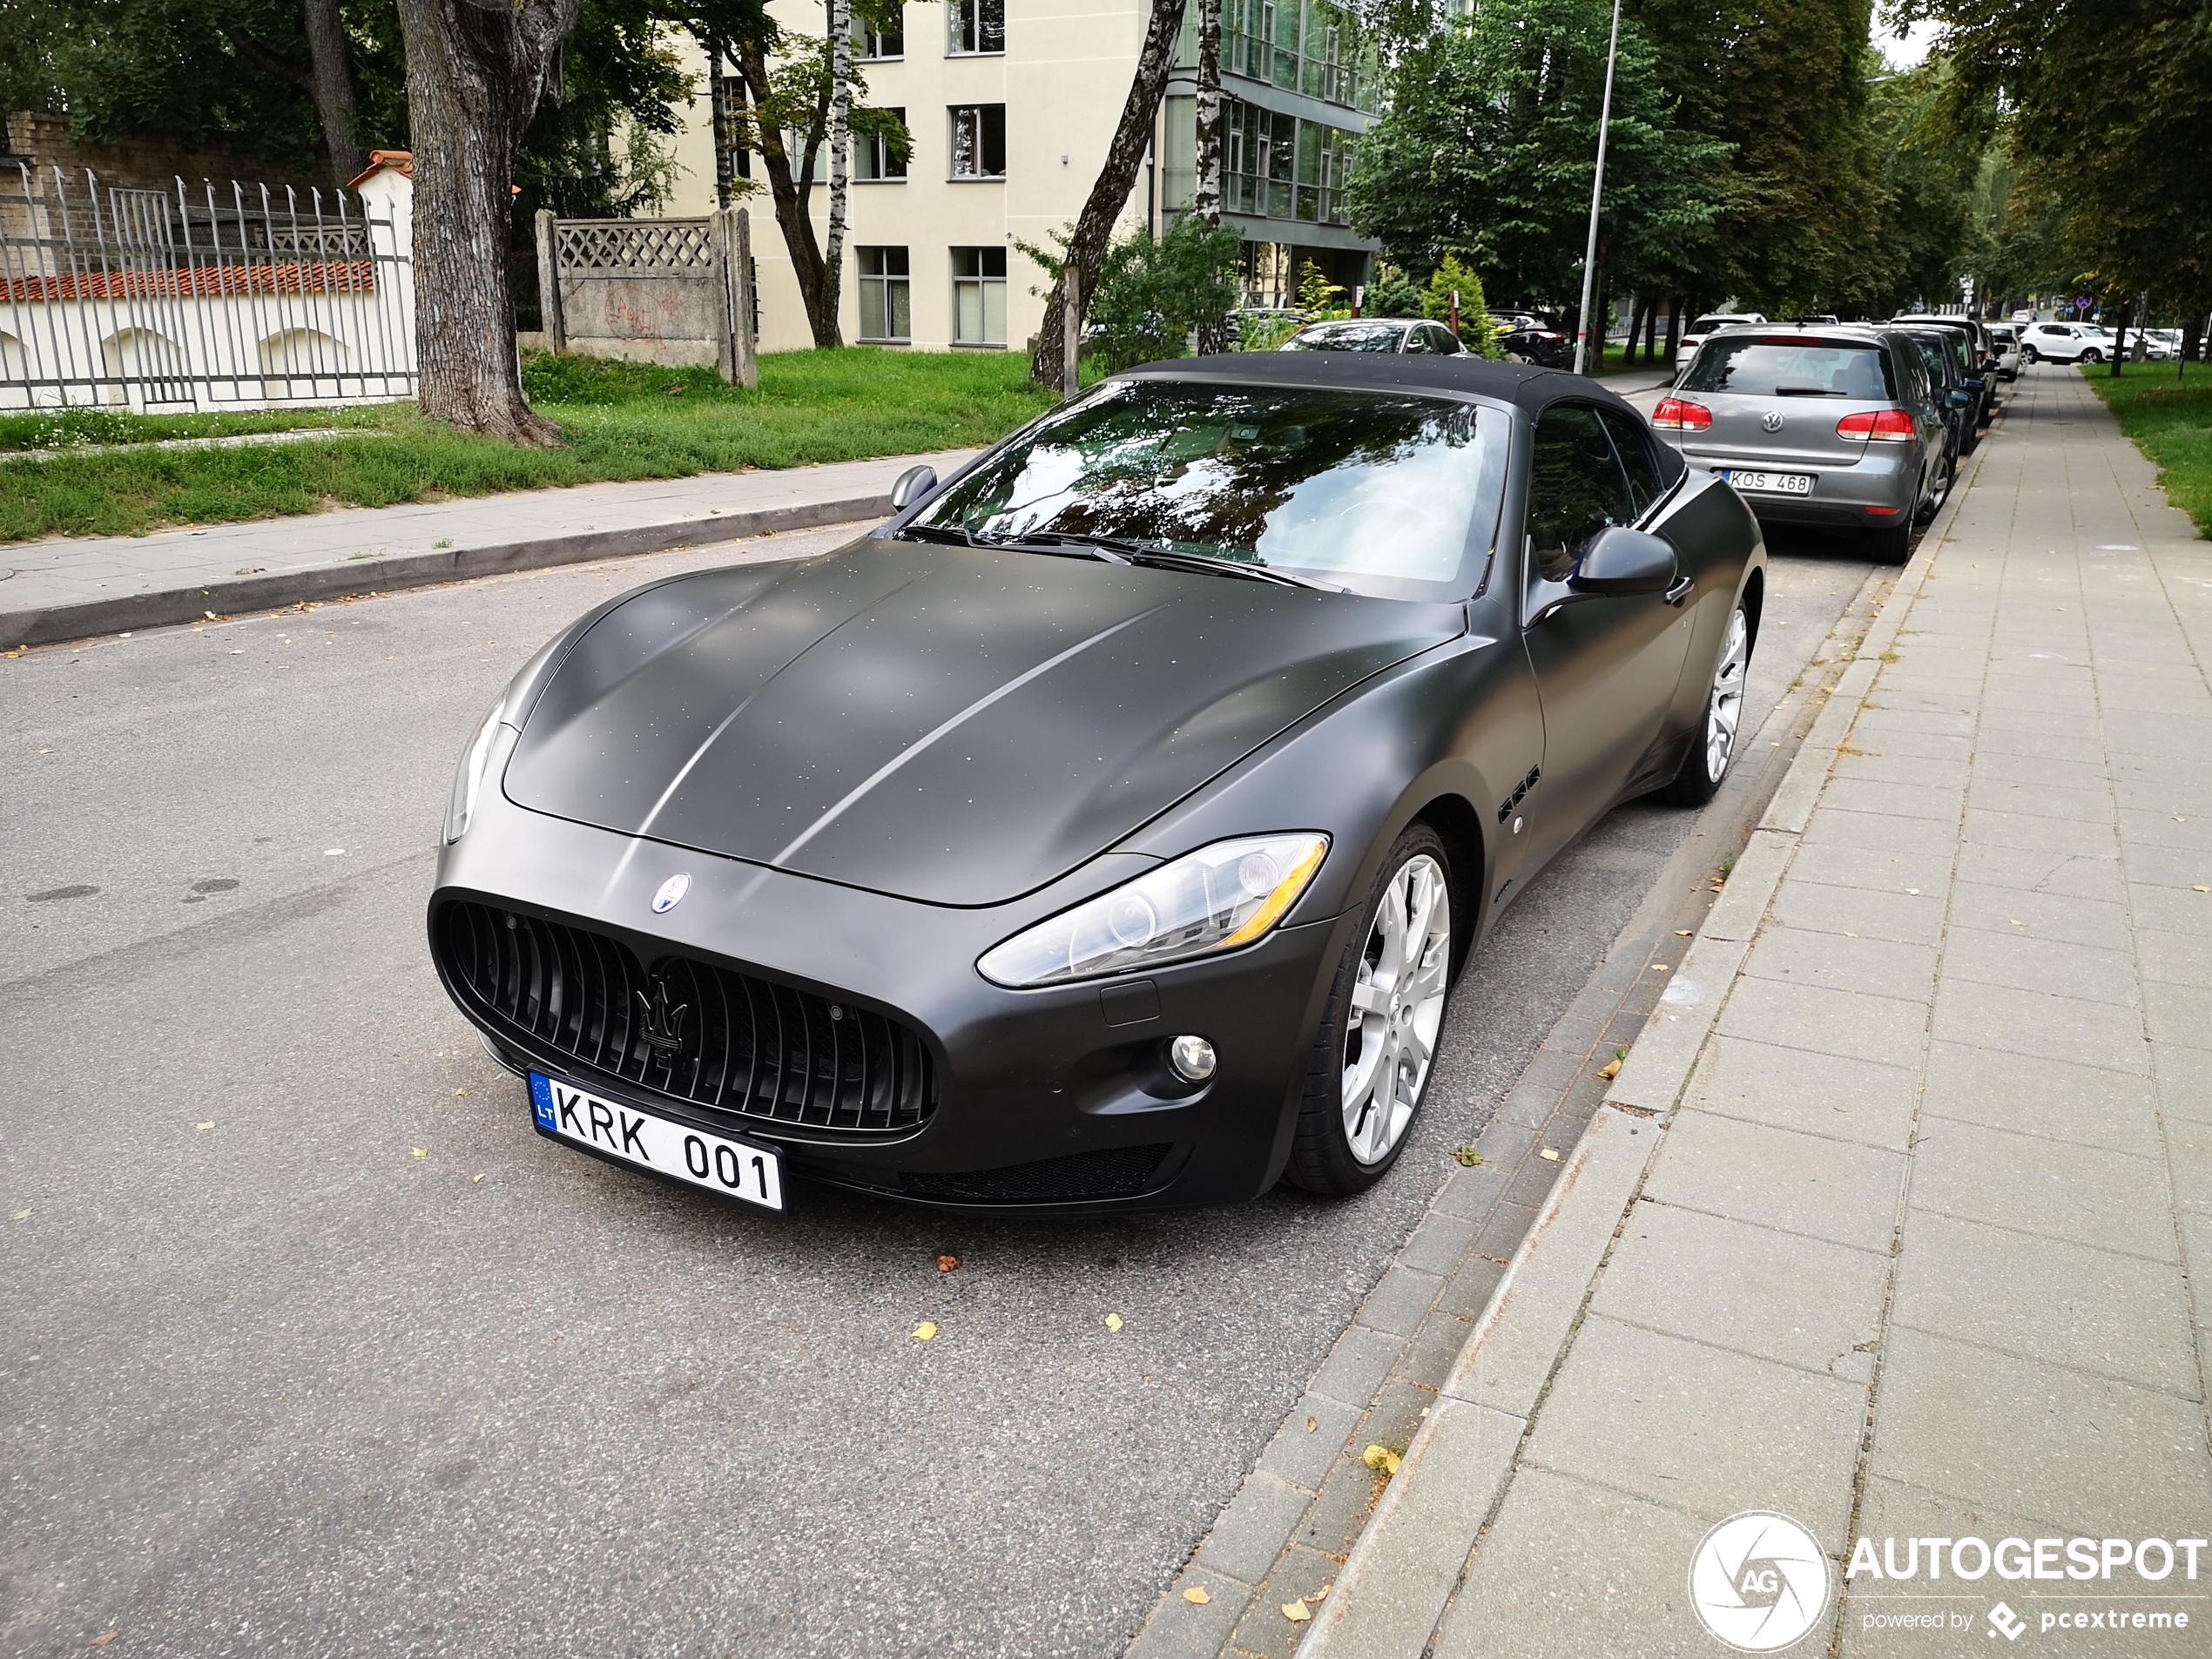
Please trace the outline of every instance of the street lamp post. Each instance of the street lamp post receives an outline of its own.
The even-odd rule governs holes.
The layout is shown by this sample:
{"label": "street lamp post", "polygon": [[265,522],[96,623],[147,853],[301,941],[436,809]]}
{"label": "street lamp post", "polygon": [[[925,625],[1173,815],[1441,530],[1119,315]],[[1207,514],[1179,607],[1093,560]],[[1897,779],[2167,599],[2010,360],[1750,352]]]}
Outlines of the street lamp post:
{"label": "street lamp post", "polygon": [[[1584,371],[1589,327],[1607,145],[1621,15],[1621,0],[1614,0],[1605,84],[1602,107],[1595,171],[1591,204],[1574,370],[1578,374]],[[1603,337],[1601,334],[1598,347],[1601,364]]]}

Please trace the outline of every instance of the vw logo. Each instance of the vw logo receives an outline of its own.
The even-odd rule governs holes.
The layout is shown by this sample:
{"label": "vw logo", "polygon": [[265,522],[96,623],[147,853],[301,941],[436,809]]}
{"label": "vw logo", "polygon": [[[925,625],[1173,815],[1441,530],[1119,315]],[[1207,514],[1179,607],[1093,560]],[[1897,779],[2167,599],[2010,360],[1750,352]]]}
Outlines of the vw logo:
{"label": "vw logo", "polygon": [[668,878],[658,889],[651,900],[651,908],[655,914],[662,914],[672,910],[686,895],[691,884],[689,873],[680,873]]}
{"label": "vw logo", "polygon": [[1761,423],[1764,430],[1770,433],[1780,431],[1784,424],[1784,416],[1779,411],[1770,411],[1763,415]]}
{"label": "vw logo", "polygon": [[1827,1608],[1831,1594],[1830,1562],[1816,1541],[1801,1525],[1784,1516],[1769,1512],[1745,1512],[1720,1523],[1706,1534],[1692,1557],[1689,1585],[1692,1608],[1709,1633],[1727,1645],[1743,1652],[1770,1653],[1795,1643],[1814,1628]]}

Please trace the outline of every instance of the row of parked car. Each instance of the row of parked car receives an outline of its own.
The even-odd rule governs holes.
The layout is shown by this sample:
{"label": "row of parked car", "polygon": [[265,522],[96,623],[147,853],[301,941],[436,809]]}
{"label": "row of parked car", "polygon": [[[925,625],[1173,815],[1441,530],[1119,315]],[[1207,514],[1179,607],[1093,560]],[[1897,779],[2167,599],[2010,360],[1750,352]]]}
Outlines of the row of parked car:
{"label": "row of parked car", "polygon": [[[1830,316],[1774,324],[1756,314],[1716,314],[1699,318],[1683,338],[1683,372],[1651,415],[1651,426],[1692,465],[1718,474],[1743,496],[1762,522],[1848,529],[1865,535],[1879,561],[1903,563],[1916,532],[1941,509],[1963,458],[1973,452],[1997,411],[1999,383],[2014,379],[2027,353],[2013,330],[1955,315],[1905,314],[1882,324],[1843,323]],[[1372,319],[1316,323],[1298,332],[1281,349],[1453,355],[1465,349],[1449,330],[1433,321]],[[1512,316],[1507,339],[1534,332],[1545,351],[1514,354],[1548,368],[1571,362],[1572,341],[1539,319]]]}
{"label": "row of parked car", "polygon": [[1654,412],[1652,424],[1691,464],[1716,472],[1742,493],[1763,522],[1854,529],[1869,538],[1876,559],[1900,564],[1909,556],[1915,532],[1939,511],[1952,486],[1961,458],[1972,453],[1997,411],[2000,383],[2016,378],[2023,356],[2019,340],[1971,318],[1926,314],[1904,314],[1880,324],[1845,323],[1823,317],[1774,325],[1754,313],[1701,317],[1683,336],[1685,368]]}

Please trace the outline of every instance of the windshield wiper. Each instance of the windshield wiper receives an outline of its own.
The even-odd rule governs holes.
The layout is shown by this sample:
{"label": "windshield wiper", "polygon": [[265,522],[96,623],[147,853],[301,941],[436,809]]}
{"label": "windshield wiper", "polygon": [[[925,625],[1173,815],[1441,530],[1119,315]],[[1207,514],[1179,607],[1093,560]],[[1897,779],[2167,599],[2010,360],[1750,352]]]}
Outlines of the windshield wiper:
{"label": "windshield wiper", "polygon": [[1839,396],[1844,395],[1824,387],[1794,385],[1777,385],[1773,395],[1779,397],[1813,396]]}
{"label": "windshield wiper", "polygon": [[1343,588],[1273,569],[1238,561],[1177,550],[1123,545],[1130,563],[1238,577],[1269,583],[1332,592],[1343,592]]}
{"label": "windshield wiper", "polygon": [[960,527],[912,523],[901,527],[894,533],[902,538],[963,546],[976,546],[981,545],[970,532]]}

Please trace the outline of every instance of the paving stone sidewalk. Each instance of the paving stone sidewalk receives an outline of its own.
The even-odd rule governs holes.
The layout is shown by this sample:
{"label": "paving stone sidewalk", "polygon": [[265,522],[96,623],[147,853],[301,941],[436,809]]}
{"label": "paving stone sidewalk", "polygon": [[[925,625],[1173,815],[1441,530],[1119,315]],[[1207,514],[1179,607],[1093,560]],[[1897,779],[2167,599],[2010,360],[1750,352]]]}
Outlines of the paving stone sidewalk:
{"label": "paving stone sidewalk", "polygon": [[300,600],[419,585],[501,571],[624,556],[877,516],[887,511],[891,482],[909,466],[926,462],[945,475],[977,453],[964,450],[780,469],[580,486],[166,530],[143,536],[66,538],[0,546],[0,649],[105,631],[289,604]]}
{"label": "paving stone sidewalk", "polygon": [[[1916,555],[1680,969],[1681,1002],[1717,1017],[1644,1028],[1300,1649],[1305,1657],[1720,1655],[1691,1605],[1690,1561],[1710,1528],[1747,1509],[1792,1516],[1817,1540],[1836,1593],[1795,1654],[2212,1654],[2212,1462],[2206,1414],[2207,1280],[2212,1260],[2212,556],[2077,373],[2047,367],[2025,374],[1945,536]],[[1858,1541],[1944,1540],[1941,1577],[1844,1576]],[[2033,1540],[2167,1541],[2072,1577],[2058,1543],[2037,1564]],[[1991,1564],[1949,1543],[2028,1540]]]}

